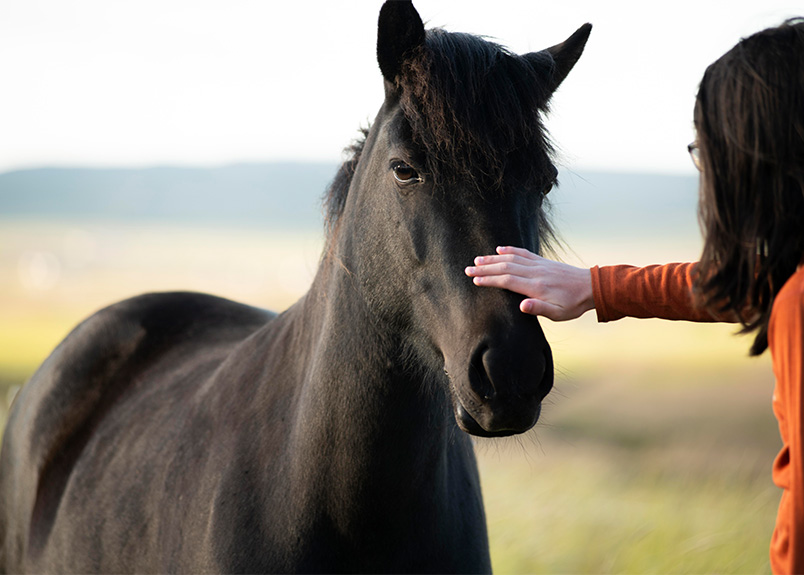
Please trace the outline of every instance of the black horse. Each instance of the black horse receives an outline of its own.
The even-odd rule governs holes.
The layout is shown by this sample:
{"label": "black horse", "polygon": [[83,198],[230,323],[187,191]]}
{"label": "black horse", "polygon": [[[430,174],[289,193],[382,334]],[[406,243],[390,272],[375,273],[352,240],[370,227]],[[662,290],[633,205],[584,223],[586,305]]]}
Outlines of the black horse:
{"label": "black horse", "polygon": [[326,199],[328,235],[318,272],[307,295],[280,315],[206,295],[187,293],[146,294],[106,308],[83,322],[55,350],[20,393],[11,411],[0,459],[0,569],[10,572],[489,572],[490,558],[478,473],[469,434],[492,437],[521,433],[533,427],[553,382],[552,354],[536,319],[518,312],[519,297],[503,290],[476,289],[462,271],[475,255],[507,243],[538,250],[549,234],[541,205],[556,177],[542,120],[549,98],[580,57],[591,27],[586,24],[560,45],[521,57],[478,37],[426,29],[410,2],[388,1],[380,12],[377,53],[385,85],[385,101],[370,129],[337,174]]}

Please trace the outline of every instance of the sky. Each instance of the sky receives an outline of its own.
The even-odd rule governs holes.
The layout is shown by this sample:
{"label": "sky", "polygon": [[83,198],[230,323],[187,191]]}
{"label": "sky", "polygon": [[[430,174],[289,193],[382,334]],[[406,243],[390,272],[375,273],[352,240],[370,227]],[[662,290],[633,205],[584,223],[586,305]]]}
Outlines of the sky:
{"label": "sky", "polygon": [[[377,18],[380,0],[2,0],[0,12],[0,172],[44,166],[118,167],[166,165],[214,166],[245,162],[288,161],[339,161],[345,148],[372,119],[382,103],[382,81],[375,57]],[[519,53],[536,51],[561,42],[586,21],[594,26],[583,57],[556,93],[546,124],[559,150],[558,163],[567,168],[637,172],[694,173],[685,147],[694,137],[691,118],[696,90],[705,68],[744,36],[804,12],[801,0],[674,0],[666,2],[581,0],[414,0],[426,26],[485,35]]]}

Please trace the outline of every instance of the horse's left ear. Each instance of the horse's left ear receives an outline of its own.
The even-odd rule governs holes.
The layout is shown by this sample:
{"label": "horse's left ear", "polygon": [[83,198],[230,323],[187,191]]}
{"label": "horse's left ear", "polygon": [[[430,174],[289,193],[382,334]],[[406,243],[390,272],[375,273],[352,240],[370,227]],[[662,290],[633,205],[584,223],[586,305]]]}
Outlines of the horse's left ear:
{"label": "horse's left ear", "polygon": [[547,94],[552,94],[563,81],[572,69],[582,54],[592,28],[592,24],[586,23],[577,30],[565,41],[542,51],[523,55],[528,60],[543,74],[546,68],[550,74],[547,87]]}
{"label": "horse's left ear", "polygon": [[387,0],[383,5],[380,12],[378,23],[377,58],[384,79],[393,83],[400,71],[405,58],[408,53],[424,43],[425,37],[424,25],[418,13],[410,0]]}

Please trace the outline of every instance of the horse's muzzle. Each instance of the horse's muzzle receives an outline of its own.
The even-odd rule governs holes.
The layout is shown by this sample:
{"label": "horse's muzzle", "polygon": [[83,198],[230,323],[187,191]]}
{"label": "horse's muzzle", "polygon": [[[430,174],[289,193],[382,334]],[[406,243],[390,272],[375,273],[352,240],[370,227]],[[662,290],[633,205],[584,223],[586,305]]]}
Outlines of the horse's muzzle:
{"label": "horse's muzzle", "polygon": [[470,434],[487,437],[499,437],[522,433],[532,428],[538,420],[541,412],[541,403],[553,386],[553,371],[552,356],[548,347],[526,350],[521,348],[514,350],[481,345],[473,353],[466,372],[462,374],[449,372],[453,395],[453,402],[456,420],[461,429]]}

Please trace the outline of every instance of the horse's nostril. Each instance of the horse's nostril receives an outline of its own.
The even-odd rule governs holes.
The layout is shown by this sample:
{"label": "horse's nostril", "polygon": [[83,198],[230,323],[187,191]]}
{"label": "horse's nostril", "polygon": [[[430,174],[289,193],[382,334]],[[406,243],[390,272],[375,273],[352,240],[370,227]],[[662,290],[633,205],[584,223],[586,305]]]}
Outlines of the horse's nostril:
{"label": "horse's nostril", "polygon": [[524,432],[535,424],[539,417],[541,402],[552,387],[552,365],[550,351],[540,352],[539,342],[520,338],[503,338],[499,340],[485,340],[474,348],[471,354],[468,373],[464,371],[464,378],[453,379],[453,388],[456,400],[455,409],[456,419],[463,430],[476,435],[507,435]]}
{"label": "horse's nostril", "polygon": [[496,347],[484,342],[477,347],[471,357],[469,383],[476,397],[484,402],[503,401],[516,397],[536,397],[540,400],[544,398],[552,387],[552,378],[548,376],[548,371],[553,371],[548,352],[543,354],[535,353],[526,353],[519,348]]}
{"label": "horse's nostril", "polygon": [[484,343],[478,346],[473,354],[470,365],[470,382],[475,393],[487,401],[491,400],[495,394],[495,390],[493,382],[491,378],[490,360],[488,356],[490,349],[488,345]]}

